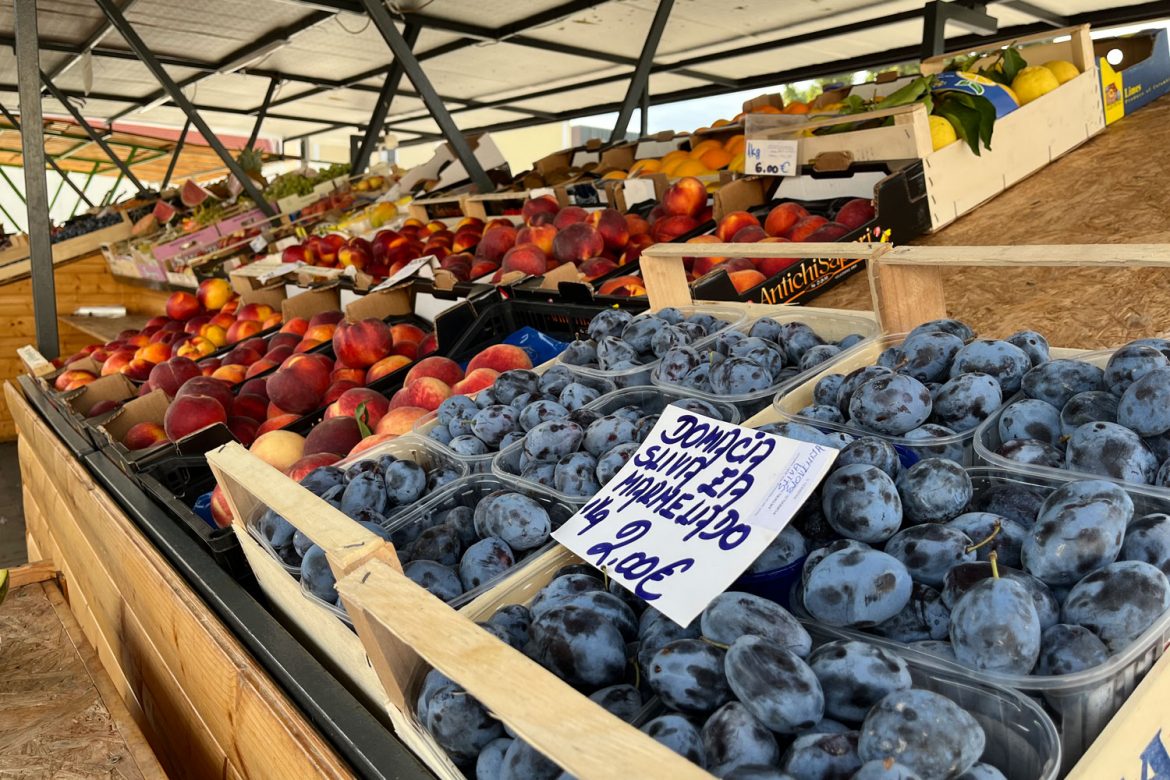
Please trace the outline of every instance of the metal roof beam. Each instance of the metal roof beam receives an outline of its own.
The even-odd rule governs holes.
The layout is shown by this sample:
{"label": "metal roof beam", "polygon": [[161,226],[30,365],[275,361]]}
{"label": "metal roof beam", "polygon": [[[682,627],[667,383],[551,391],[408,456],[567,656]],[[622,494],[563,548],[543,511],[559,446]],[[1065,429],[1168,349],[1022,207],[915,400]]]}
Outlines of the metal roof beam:
{"label": "metal roof beam", "polygon": [[122,37],[159,82],[168,96],[186,115],[240,183],[245,191],[266,216],[275,216],[275,209],[266,201],[254,180],[244,172],[239,164],[222,144],[191,103],[182,92],[180,87],[153,57],[149,49],[111,0],[95,0],[100,8]]}
{"label": "metal roof beam", "polygon": [[[387,76],[380,92],[369,122],[358,148],[351,161],[351,175],[361,174],[366,170],[375,145],[381,137],[388,112],[405,72],[402,62],[396,58]],[[412,51],[420,34],[420,27],[408,21],[403,32],[403,40]]]}
{"label": "metal roof beam", "polygon": [[159,186],[159,193],[163,192],[167,188],[186,142],[186,138],[191,126],[191,121],[188,117],[176,143],[169,163],[163,179]]}
{"label": "metal roof beam", "polygon": [[626,133],[634,108],[641,100],[647,89],[651,66],[675,0],[659,0],[658,5],[636,66],[620,108],[609,141],[614,143],[625,138]]}
{"label": "metal roof beam", "polygon": [[1034,18],[1055,28],[1061,28],[1070,26],[1067,18],[1060,14],[1046,9],[1026,0],[992,0],[996,4],[1001,5]]}
{"label": "metal roof beam", "polygon": [[[98,45],[114,28],[106,21],[98,27],[86,40],[81,47],[83,51],[72,56],[62,63],[49,71],[50,78],[55,79],[68,70],[81,60],[85,53],[90,51]],[[126,12],[138,0],[124,0],[121,7],[122,12]]]}

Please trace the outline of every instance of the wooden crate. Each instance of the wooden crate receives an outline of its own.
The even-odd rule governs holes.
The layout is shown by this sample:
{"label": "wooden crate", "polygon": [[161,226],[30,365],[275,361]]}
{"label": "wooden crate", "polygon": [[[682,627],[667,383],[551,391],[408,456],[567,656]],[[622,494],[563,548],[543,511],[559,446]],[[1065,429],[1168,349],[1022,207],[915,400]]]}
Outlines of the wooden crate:
{"label": "wooden crate", "polygon": [[[933,152],[926,109],[920,103],[849,116],[847,120],[892,119],[894,124],[875,128],[820,136],[809,135],[810,130],[842,124],[842,117],[831,117],[798,123],[756,114],[749,119],[750,139],[800,137],[799,156],[802,164],[814,165],[823,154],[846,154],[853,162],[908,160],[922,160],[926,175],[933,233],[1101,132],[1105,125],[1098,71],[1087,24],[994,43],[976,51],[993,53],[1008,43],[1031,44],[1064,36],[1067,40],[1028,47],[1023,53],[1033,65],[1056,59],[1071,61],[1082,73],[1052,92],[1000,118],[996,123],[991,148],[976,156],[960,141]],[[948,60],[970,53],[968,49],[923,61],[922,72],[929,74],[941,72]],[[769,123],[780,123],[769,129],[755,129]]]}
{"label": "wooden crate", "polygon": [[[804,260],[771,280],[769,284],[823,286],[822,282],[842,278],[853,270],[859,271],[862,261],[872,265],[873,261],[890,250],[889,244],[847,243],[766,243],[744,244],[657,244],[645,250],[640,257],[640,268],[652,309],[692,304],[692,292],[683,267],[683,258],[697,256],[764,258],[776,257],[799,258]],[[847,273],[830,278],[823,276],[825,262],[838,264]]]}
{"label": "wooden crate", "polygon": [[447,218],[467,216],[468,214],[466,203],[468,195],[439,196],[412,201],[408,207],[409,217],[425,222],[438,218]]}
{"label": "wooden crate", "polygon": [[1097,267],[1104,269],[1157,267],[1170,269],[1170,244],[1083,245],[984,246],[974,247],[898,247],[873,258],[869,264],[870,285],[875,310],[884,333],[902,333],[927,320],[946,316],[946,303],[942,275],[948,267],[965,266],[1018,268],[1023,267]]}

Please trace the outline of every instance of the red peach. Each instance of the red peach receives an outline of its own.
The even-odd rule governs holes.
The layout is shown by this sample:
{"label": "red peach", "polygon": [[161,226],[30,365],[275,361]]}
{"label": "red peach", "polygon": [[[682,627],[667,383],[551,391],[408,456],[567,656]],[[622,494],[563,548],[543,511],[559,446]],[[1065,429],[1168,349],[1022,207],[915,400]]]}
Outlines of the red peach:
{"label": "red peach", "polygon": [[219,402],[224,409],[232,408],[234,398],[230,386],[221,380],[206,376],[199,376],[188,380],[180,387],[174,398],[177,400],[189,395],[199,395],[213,398]]}
{"label": "red peach", "polygon": [[323,420],[310,431],[304,442],[303,457],[326,452],[338,455],[344,455],[360,442],[362,438],[361,430],[355,418],[351,416],[342,416]]}
{"label": "red peach", "polygon": [[599,294],[605,296],[611,295],[617,297],[636,297],[645,295],[646,291],[643,280],[638,276],[626,275],[612,278],[603,283],[598,290]]}
{"label": "red peach", "polygon": [[246,367],[236,364],[223,364],[212,373],[212,378],[218,379],[226,382],[232,385],[242,383],[245,379],[249,378],[246,374]]}
{"label": "red peach", "polygon": [[254,441],[256,437],[258,428],[260,423],[256,420],[248,417],[238,416],[228,417],[227,424],[228,428],[231,433],[240,443],[246,447],[251,445]]}
{"label": "red peach", "polygon": [[356,417],[358,408],[364,405],[364,419],[367,426],[372,430],[389,409],[390,403],[386,397],[375,391],[365,388],[354,388],[346,391],[325,410],[324,418],[340,416]]}
{"label": "red peach", "polygon": [[404,381],[405,386],[415,380],[424,377],[434,377],[448,385],[453,385],[464,378],[464,371],[456,362],[448,358],[439,356],[432,356],[419,361],[407,374]]}
{"label": "red peach", "polygon": [[211,513],[214,521],[219,528],[226,528],[230,527],[234,516],[230,504],[227,500],[226,495],[221,486],[217,484],[212,493],[210,505]]}
{"label": "red peach", "polygon": [[763,229],[763,228],[757,225],[749,225],[742,228],[733,235],[732,243],[755,243],[768,236]]}
{"label": "red peach", "polygon": [[282,472],[287,470],[303,456],[305,440],[300,435],[290,431],[276,430],[260,434],[248,449],[252,454],[268,463]]}
{"label": "red peach", "polygon": [[433,412],[439,405],[451,395],[451,388],[445,383],[433,377],[422,377],[411,382],[395,393],[390,400],[390,408],[397,408],[402,406],[421,407]]}
{"label": "red peach", "polygon": [[156,364],[139,358],[134,358],[121,369],[122,374],[133,381],[139,382],[143,382],[148,380],[150,372]]}
{"label": "red peach", "polygon": [[195,316],[200,313],[200,304],[195,295],[187,292],[175,292],[170,295],[165,304],[166,315],[172,320],[183,322]]}
{"label": "red peach", "polygon": [[[184,325],[184,332],[193,335],[199,335],[202,328],[210,322],[211,316],[207,314],[199,314],[186,321]],[[143,332],[147,330],[145,328]]]}
{"label": "red peach", "polygon": [[707,203],[707,193],[705,185],[698,179],[693,177],[684,177],[668,187],[663,196],[662,204],[667,215],[697,217]]}
{"label": "red peach", "polygon": [[700,224],[695,218],[685,215],[668,215],[656,221],[651,229],[651,235],[655,242],[662,243],[670,242],[696,229]]}
{"label": "red peach", "polygon": [[477,259],[499,263],[507,251],[515,244],[517,232],[514,227],[509,224],[490,228],[485,231],[477,246],[475,255]]}
{"label": "red peach", "polygon": [[233,323],[226,331],[226,342],[229,344],[234,344],[249,338],[260,332],[263,328],[261,322],[254,320],[241,319]]}
{"label": "red peach", "polygon": [[516,346],[504,344],[498,344],[486,348],[473,357],[467,367],[468,374],[478,368],[489,368],[501,372],[514,369],[532,369],[531,359],[526,351]]}
{"label": "red peach", "polygon": [[226,304],[233,294],[233,290],[228,280],[220,278],[205,279],[199,284],[196,294],[197,301],[206,311],[218,311]]}
{"label": "red peach", "polygon": [[379,361],[369,368],[365,375],[364,383],[368,385],[372,384],[377,380],[392,373],[405,366],[410,364],[411,359],[405,356],[395,354],[387,357]]}
{"label": "red peach", "polygon": [[424,338],[418,345],[418,349],[417,358],[423,358],[434,352],[438,349],[436,332],[432,332],[427,334]]}
{"label": "red peach", "polygon": [[322,399],[322,404],[329,405],[333,403],[343,394],[347,391],[354,388],[360,388],[361,385],[349,380],[338,380],[329,385]]}
{"label": "red peach", "polygon": [[185,382],[201,375],[201,369],[191,360],[184,357],[173,357],[168,360],[155,366],[149,374],[149,380],[153,386],[161,389],[170,397],[174,397]]}
{"label": "red peach", "polygon": [[266,358],[263,358],[248,366],[244,373],[245,379],[251,379],[280,366],[278,361]]}
{"label": "red peach", "polygon": [[294,350],[294,353],[300,354],[301,353],[306,353],[327,342],[311,339],[301,340]]}
{"label": "red peach", "polygon": [[78,369],[65,370],[54,379],[54,388],[59,391],[65,391],[69,385],[78,380],[87,380],[91,382],[97,378],[92,372]]}
{"label": "red peach", "polygon": [[554,226],[559,232],[573,224],[586,222],[589,215],[586,209],[578,206],[566,206],[557,213],[553,221]]}
{"label": "red peach", "polygon": [[502,272],[516,271],[535,276],[543,275],[547,270],[548,265],[545,253],[536,244],[517,244],[507,251],[503,257],[501,268]]}
{"label": "red peach", "polygon": [[331,311],[320,312],[312,316],[309,321],[308,326],[313,327],[320,325],[336,325],[341,322],[344,318],[343,312],[336,310],[329,310]]}
{"label": "red peach", "polygon": [[559,204],[554,196],[550,195],[545,195],[535,198],[531,198],[525,201],[521,208],[521,215],[526,224],[531,224],[533,217],[539,214],[544,214],[552,216],[556,215],[560,208]]}
{"label": "red peach", "polygon": [[601,255],[605,248],[604,240],[596,228],[584,222],[575,222],[560,230],[554,240],[553,247],[553,254],[558,263],[578,263],[589,258]]}
{"label": "red peach", "polygon": [[779,204],[771,209],[765,220],[763,227],[769,236],[783,236],[798,222],[810,214],[801,204],[789,201]]}
{"label": "red peach", "polygon": [[876,212],[873,202],[869,199],[857,198],[846,202],[838,211],[834,217],[834,222],[838,223],[851,230],[858,228],[874,219]]}
{"label": "red peach", "polygon": [[236,317],[237,321],[244,320],[251,321],[262,322],[275,313],[273,308],[267,304],[259,303],[250,303],[241,307],[237,313]]}
{"label": "red peach", "polygon": [[337,326],[332,339],[334,352],[339,362],[348,367],[365,369],[390,354],[394,341],[391,328],[378,318],[368,318],[356,323],[344,321]]}
{"label": "red peach", "polygon": [[243,383],[239,390],[240,395],[246,394],[259,396],[267,401],[266,378],[253,378]]}
{"label": "red peach", "polygon": [[618,265],[624,265],[638,261],[643,251],[651,246],[655,243],[651,235],[647,233],[632,234],[625,250],[619,258]]}
{"label": "red peach", "polygon": [[590,215],[589,222],[596,227],[603,240],[605,247],[611,251],[618,252],[624,249],[630,239],[630,231],[627,223],[622,214],[615,209],[605,208],[594,212]]}
{"label": "red peach", "polygon": [[366,370],[342,367],[337,367],[330,372],[330,384],[343,380],[351,381],[360,386],[365,384]]}
{"label": "red peach", "polygon": [[347,453],[348,456],[353,456],[369,450],[382,443],[397,438],[398,434],[387,433],[389,434],[375,434],[364,438]]}
{"label": "red peach", "polygon": [[403,435],[411,432],[416,421],[428,413],[427,409],[417,407],[401,406],[392,409],[381,419],[375,430],[375,434],[382,434]]}
{"label": "red peach", "polygon": [[283,324],[280,332],[292,334],[299,336],[304,334],[308,327],[308,320],[300,317],[294,317]]}
{"label": "red peach", "polygon": [[801,219],[794,225],[790,229],[784,236],[791,241],[797,242],[806,241],[808,237],[818,230],[821,226],[827,224],[828,220],[818,215],[811,215]]}
{"label": "red peach", "polygon": [[257,395],[241,394],[234,398],[231,410],[231,417],[247,417],[261,422],[266,419],[267,400]]}
{"label": "red peach", "polygon": [[394,343],[397,344],[406,342],[416,344],[422,341],[426,335],[426,331],[416,325],[409,323],[399,323],[391,326],[391,331]]}
{"label": "red peach", "polygon": [[626,214],[625,219],[627,224],[627,228],[631,236],[642,234],[650,234],[651,224],[645,219],[635,214]]}
{"label": "red peach", "polygon": [[805,238],[804,241],[812,243],[820,242],[825,243],[840,241],[839,240],[850,232],[850,229],[844,225],[834,222],[829,222],[824,224]]}
{"label": "red peach", "polygon": [[597,257],[585,261],[579,266],[579,270],[586,280],[589,281],[599,278],[613,271],[618,268],[618,264],[604,257]]}
{"label": "red peach", "polygon": [[733,211],[723,216],[718,223],[715,235],[721,243],[728,243],[732,241],[734,235],[741,229],[748,226],[759,226],[760,222],[755,216],[746,211]]}
{"label": "red peach", "polygon": [[258,427],[257,432],[257,438],[271,431],[279,430],[299,420],[301,415],[289,414],[281,414],[279,415],[271,416]]}
{"label": "red peach", "polygon": [[140,422],[128,429],[122,440],[123,445],[129,450],[138,450],[147,448],[169,440],[163,426],[153,422]]}
{"label": "red peach", "polygon": [[740,270],[734,271],[728,274],[730,280],[738,293],[742,294],[766,281],[766,277],[761,273],[754,269],[749,270]]}
{"label": "red peach", "polygon": [[463,395],[470,395],[492,385],[501,372],[491,368],[473,368],[467,372],[464,379],[452,385],[452,394]]}
{"label": "red peach", "polygon": [[317,453],[313,455],[304,456],[286,470],[285,474],[291,479],[299,483],[310,473],[318,468],[331,465],[341,458],[331,453]]}
{"label": "red peach", "polygon": [[88,418],[95,418],[121,407],[123,402],[114,400],[107,399],[94,404],[88,411],[85,416]]}
{"label": "red peach", "polygon": [[530,243],[539,246],[546,255],[552,255],[554,239],[558,232],[551,224],[526,226],[518,231],[516,238],[516,245]]}
{"label": "red peach", "polygon": [[164,419],[164,428],[169,439],[176,441],[216,423],[227,423],[227,416],[224,407],[218,400],[210,396],[191,394],[187,394],[175,399],[167,409]]}

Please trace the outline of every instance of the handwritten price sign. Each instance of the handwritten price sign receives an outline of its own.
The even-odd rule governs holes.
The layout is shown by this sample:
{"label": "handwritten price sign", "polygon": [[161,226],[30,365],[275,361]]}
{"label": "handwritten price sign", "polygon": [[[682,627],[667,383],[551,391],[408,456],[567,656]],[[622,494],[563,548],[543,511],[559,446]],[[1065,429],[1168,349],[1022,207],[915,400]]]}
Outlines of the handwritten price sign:
{"label": "handwritten price sign", "polygon": [[828,471],[838,450],[796,441],[709,418],[668,406],[640,448],[604,489],[552,535],[558,541],[678,623],[687,626],[713,598],[727,589],[789,522]]}
{"label": "handwritten price sign", "polygon": [[799,174],[799,143],[796,139],[780,140],[770,140],[748,139],[745,146],[745,172],[749,174],[789,176]]}

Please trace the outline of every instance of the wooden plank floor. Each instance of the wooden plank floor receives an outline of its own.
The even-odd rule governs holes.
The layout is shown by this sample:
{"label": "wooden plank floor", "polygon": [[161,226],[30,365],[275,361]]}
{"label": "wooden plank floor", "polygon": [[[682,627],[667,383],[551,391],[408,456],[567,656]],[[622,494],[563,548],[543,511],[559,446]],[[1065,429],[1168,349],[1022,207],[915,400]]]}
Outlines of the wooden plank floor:
{"label": "wooden plank floor", "polygon": [[55,581],[27,585],[11,592],[0,609],[0,739],[0,778],[123,778],[133,780],[165,777],[142,733],[134,723],[69,610]]}

